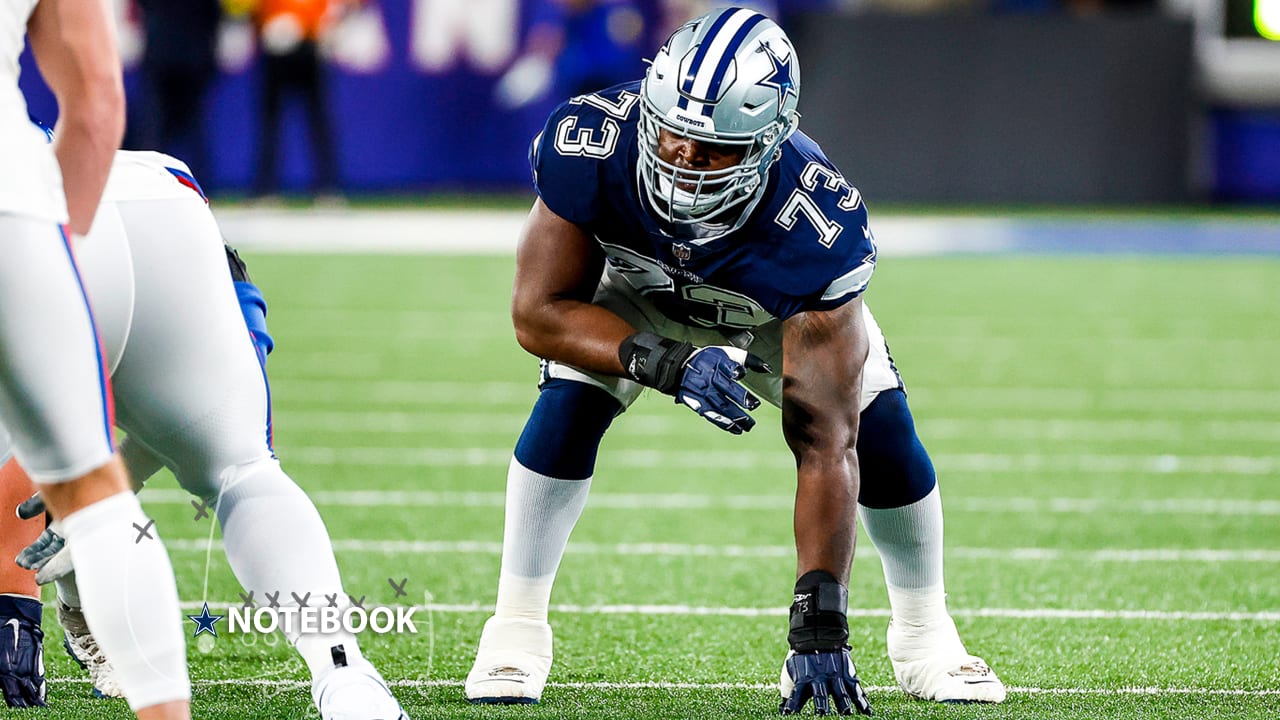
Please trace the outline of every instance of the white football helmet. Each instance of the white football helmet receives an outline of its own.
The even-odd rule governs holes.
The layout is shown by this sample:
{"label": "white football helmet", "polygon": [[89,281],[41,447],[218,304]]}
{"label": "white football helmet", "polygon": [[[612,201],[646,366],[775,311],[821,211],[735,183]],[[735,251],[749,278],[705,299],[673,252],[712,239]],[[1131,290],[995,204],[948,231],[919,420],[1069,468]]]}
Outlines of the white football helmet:
{"label": "white football helmet", "polygon": [[[740,228],[763,193],[769,168],[779,155],[780,146],[798,126],[799,67],[793,46],[780,26],[757,12],[739,8],[716,10],[681,27],[668,39],[651,63],[642,82],[639,130],[639,173],[642,186],[659,218],[675,225],[711,223],[723,226],[717,236]],[[659,129],[712,144],[742,147],[745,157],[733,167],[712,171],[684,169],[661,159],[658,154]]]}

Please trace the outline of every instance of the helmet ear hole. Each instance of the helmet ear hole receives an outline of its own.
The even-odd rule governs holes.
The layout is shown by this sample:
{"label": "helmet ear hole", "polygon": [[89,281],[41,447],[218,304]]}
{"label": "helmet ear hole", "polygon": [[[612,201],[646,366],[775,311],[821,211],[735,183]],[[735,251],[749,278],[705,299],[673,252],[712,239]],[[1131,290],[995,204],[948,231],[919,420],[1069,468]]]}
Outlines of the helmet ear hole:
{"label": "helmet ear hole", "polygon": [[[665,43],[649,65],[641,87],[638,170],[641,183],[654,211],[669,224],[709,223],[726,226],[728,233],[740,227],[763,193],[769,169],[780,155],[782,144],[796,128],[799,91],[799,66],[792,43],[778,25],[761,14],[740,7],[717,10],[682,26]],[[713,145],[742,148],[741,158],[730,167],[699,171],[664,162],[658,151],[660,132],[664,130]]]}

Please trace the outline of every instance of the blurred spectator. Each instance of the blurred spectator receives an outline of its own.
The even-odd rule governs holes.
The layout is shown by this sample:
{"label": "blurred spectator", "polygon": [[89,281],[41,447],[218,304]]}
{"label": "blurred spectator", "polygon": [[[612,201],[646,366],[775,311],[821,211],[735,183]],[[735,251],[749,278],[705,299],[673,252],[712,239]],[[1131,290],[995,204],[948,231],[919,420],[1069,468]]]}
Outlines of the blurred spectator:
{"label": "blurred spectator", "polygon": [[1064,4],[1070,9],[1080,14],[1089,14],[1107,11],[1150,11],[1158,9],[1160,5],[1160,0],[1064,0]]}
{"label": "blurred spectator", "polygon": [[142,15],[145,46],[141,65],[144,87],[143,113],[132,117],[138,127],[131,132],[130,144],[189,158],[189,166],[199,175],[210,171],[208,141],[205,135],[203,120],[207,115],[203,107],[208,90],[217,76],[216,46],[222,13],[219,0],[137,0]]}
{"label": "blurred spectator", "polygon": [[557,102],[569,97],[602,89],[634,78],[643,72],[643,48],[647,48],[646,19],[639,0],[543,0],[529,4],[534,18],[525,41],[524,51],[499,82],[496,91],[496,102],[509,109],[522,107],[547,98]]}
{"label": "blurred spectator", "polygon": [[260,52],[261,103],[258,159],[253,193],[261,198],[272,195],[279,191],[278,155],[283,103],[291,96],[296,96],[302,103],[308,127],[314,171],[312,189],[317,198],[333,200],[339,197],[339,182],[336,150],[331,122],[327,111],[325,74],[320,49],[320,38],[354,1],[342,0],[259,0],[249,3]]}

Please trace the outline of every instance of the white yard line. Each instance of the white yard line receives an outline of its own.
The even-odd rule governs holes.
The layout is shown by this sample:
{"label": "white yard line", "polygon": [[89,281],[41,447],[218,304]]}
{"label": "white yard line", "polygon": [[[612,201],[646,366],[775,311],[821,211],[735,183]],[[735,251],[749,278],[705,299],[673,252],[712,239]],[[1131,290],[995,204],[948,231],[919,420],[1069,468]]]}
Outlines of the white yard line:
{"label": "white yard line", "polygon": [[[943,504],[948,512],[1047,514],[1087,514],[1110,513],[1152,515],[1249,516],[1280,516],[1280,500],[1265,500],[1198,498],[1132,499],[1082,498],[980,497],[947,495]],[[623,493],[595,492],[589,496],[588,505],[592,509],[625,510],[677,510],[694,511],[712,509],[781,511],[792,509],[794,498],[788,495],[754,495],[675,493]],[[307,494],[320,506],[406,508],[410,507],[479,508],[503,508],[506,494],[500,491],[366,490],[335,491],[313,490]],[[145,503],[186,505],[192,501],[192,496],[182,490],[148,487],[141,496]]]}
{"label": "white yard line", "polygon": [[[1271,689],[1255,690],[1178,687],[1174,688],[1144,687],[1109,688],[1047,688],[1014,686],[1006,688],[1010,694],[1048,695],[1118,696],[1137,695],[1147,696],[1180,695],[1258,697],[1280,696],[1280,690]],[[566,689],[607,690],[732,690],[777,692],[777,685],[765,683],[708,683],[651,681],[641,682],[598,682],[549,682],[546,687]],[[310,688],[310,682],[302,680],[278,680],[248,678],[244,679],[200,679],[191,681],[194,686],[229,686],[275,688]],[[393,687],[412,688],[461,688],[464,682],[454,679],[402,679],[387,681]],[[47,682],[55,684],[89,684],[91,679],[85,678],[48,678]],[[868,692],[885,693],[898,691],[898,686],[864,686]]]}
{"label": "white yard line", "polygon": [[371,209],[299,210],[260,208],[214,208],[220,227],[239,249],[254,252],[314,254],[411,254],[512,255],[527,212],[508,210],[447,210]]}
{"label": "white yard line", "polygon": [[[968,418],[932,416],[915,420],[925,441],[974,439],[1113,442],[1149,441],[1170,443],[1192,440],[1219,440],[1280,443],[1280,421],[1250,420],[1208,420],[1204,419],[1162,420],[1055,418]],[[423,411],[363,411],[317,410],[281,413],[278,423],[293,431],[382,434],[411,433],[434,437],[444,434],[477,434],[507,436],[520,431],[528,417],[528,411],[511,412]],[[680,413],[649,414],[634,413],[628,415],[615,432],[645,436],[673,436],[687,434],[690,418]],[[351,354],[353,364],[371,364],[373,356]],[[334,364],[327,360],[322,364],[329,366]]]}
{"label": "white yard line", "polygon": [[[223,233],[241,250],[265,253],[311,254],[413,254],[512,255],[528,211],[524,209],[403,209],[349,208],[332,209],[298,208],[215,207],[215,213]],[[883,213],[876,216],[876,234],[894,239],[879,250],[882,257],[901,257],[960,252],[1003,252],[1017,247],[1016,223],[1004,218],[969,216],[906,216]]]}
{"label": "white yard line", "polygon": [[[1019,562],[1068,561],[1082,563],[1147,563],[1162,562],[1185,563],[1280,563],[1280,550],[1264,549],[1110,549],[1087,551],[1062,550],[1051,548],[1018,548],[952,547],[945,552],[951,558]],[[666,543],[628,543],[610,544],[571,542],[565,552],[577,555],[742,558],[793,558],[795,550],[791,545],[761,546]],[[501,555],[502,543],[494,541],[437,541],[338,539],[333,541],[334,551],[396,555],[474,554],[485,555]],[[165,541],[166,547],[173,552],[202,552],[209,547],[209,541],[202,539],[170,538]],[[875,551],[864,545],[857,552],[859,558],[876,558]],[[213,541],[215,550],[221,548],[221,541]]]}
{"label": "white yard line", "polygon": [[[1147,610],[980,608],[950,608],[953,617],[1061,620],[1100,620],[1196,622],[1212,621],[1274,623],[1280,622],[1280,611],[1242,612],[1168,611]],[[648,604],[581,605],[568,604],[552,604],[550,612],[569,615],[627,615],[673,617],[786,617],[790,610],[786,607],[726,607]],[[463,614],[492,614],[493,605],[477,603],[462,604],[434,603],[415,607],[433,612]],[[887,618],[891,615],[887,608],[850,608],[847,615],[854,618]],[[242,600],[230,601],[208,601],[211,611],[241,606]],[[185,601],[181,603],[182,610],[201,610],[205,601]]]}
{"label": "white yard line", "polygon": [[[1266,476],[1280,474],[1280,457],[1240,455],[1180,455],[997,453],[941,453],[931,453],[935,464],[941,471],[997,474],[1047,472],[1103,474],[1222,475]],[[282,446],[277,448],[284,462],[325,466],[339,464],[385,467],[507,467],[511,456],[511,447],[358,447]],[[786,452],[744,448],[736,451],[612,449],[608,454],[609,463],[645,469],[716,470],[794,470],[794,459]]]}
{"label": "white yard line", "polygon": [[[1176,411],[1217,416],[1227,413],[1243,416],[1247,413],[1270,415],[1269,419],[1280,419],[1280,389],[1133,387],[1097,387],[993,386],[925,387],[909,385],[912,400],[915,405],[943,404],[948,407],[965,406],[975,411],[1000,410],[1033,411],[1037,414],[1053,411],[1127,410],[1150,416],[1155,411]],[[535,390],[535,383],[491,381],[469,382],[394,379],[362,379],[280,378],[273,380],[273,387],[285,394],[305,398],[338,396],[356,391],[364,403],[426,404],[451,402],[475,405],[506,402]]]}

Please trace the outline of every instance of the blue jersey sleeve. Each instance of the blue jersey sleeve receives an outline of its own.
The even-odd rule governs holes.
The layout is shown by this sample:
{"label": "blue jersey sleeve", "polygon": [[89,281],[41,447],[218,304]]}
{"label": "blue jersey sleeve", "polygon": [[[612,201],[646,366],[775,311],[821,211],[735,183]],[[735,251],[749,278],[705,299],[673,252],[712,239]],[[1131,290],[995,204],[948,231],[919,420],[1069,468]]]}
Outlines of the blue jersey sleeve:
{"label": "blue jersey sleeve", "polygon": [[867,287],[875,268],[876,249],[865,206],[858,190],[848,183],[815,143],[801,133],[796,133],[788,142],[780,163],[778,189],[765,213],[787,256],[785,266],[789,268],[783,289],[797,301],[795,312],[835,309],[861,295]]}
{"label": "blue jersey sleeve", "polygon": [[859,206],[838,216],[849,236],[842,245],[837,238],[837,248],[840,252],[831,266],[833,270],[829,282],[815,290],[807,306],[810,310],[829,310],[834,309],[860,296],[867,288],[874,272],[877,256],[874,238],[870,230],[866,209],[859,199]]}
{"label": "blue jersey sleeve", "polygon": [[582,105],[565,102],[553,111],[544,128],[534,140],[530,152],[530,159],[535,190],[545,205],[560,217],[579,225],[589,225],[599,214],[599,159],[588,154],[587,144],[599,137],[608,129],[602,125],[603,118]]}

